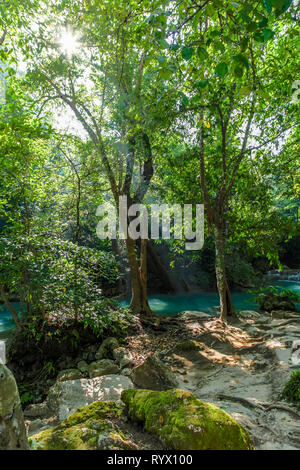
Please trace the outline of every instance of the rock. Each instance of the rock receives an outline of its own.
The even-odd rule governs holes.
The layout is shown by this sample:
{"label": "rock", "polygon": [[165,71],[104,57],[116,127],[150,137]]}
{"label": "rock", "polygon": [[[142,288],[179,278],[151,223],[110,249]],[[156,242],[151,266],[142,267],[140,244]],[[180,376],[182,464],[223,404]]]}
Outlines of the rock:
{"label": "rock", "polygon": [[126,366],[127,366],[133,362],[133,358],[132,354],[123,347],[119,347],[113,350],[113,355],[114,359],[118,361],[120,365],[121,368],[123,368]]}
{"label": "rock", "polygon": [[110,435],[104,434],[100,434],[98,438],[98,442],[97,449],[100,450],[139,450],[138,446],[131,441],[129,440],[125,441],[120,435],[116,435],[115,429]]}
{"label": "rock", "polygon": [[48,416],[57,416],[60,421],[64,420],[79,408],[86,406],[96,401],[111,400],[116,402],[120,402],[120,397],[123,390],[134,387],[132,381],[123,375],[107,375],[90,379],[80,379],[62,382],[58,382],[50,388],[46,401],[44,405],[46,407]]}
{"label": "rock", "polygon": [[163,364],[156,356],[157,355],[152,355],[147,358],[144,363],[134,368],[132,372],[132,379],[135,384],[139,387],[148,389],[153,390],[166,390],[177,386],[177,381],[175,375],[170,371],[168,367]]}
{"label": "rock", "polygon": [[52,429],[46,430],[30,438],[30,443],[32,448],[38,450],[94,450],[98,449],[113,450],[134,450],[138,449],[137,445],[131,442],[128,436],[125,435],[115,423],[121,416],[123,409],[121,406],[113,402],[99,402],[99,401],[78,410],[74,413],[58,426]]}
{"label": "rock", "polygon": [[121,374],[128,377],[131,376],[132,370],[128,368],[124,368],[123,370],[122,368]]}
{"label": "rock", "polygon": [[[212,315],[204,312],[198,311],[185,311],[180,314],[180,318],[185,319],[183,320],[196,319],[212,319]],[[215,315],[215,312],[214,313]]]}
{"label": "rock", "polygon": [[96,359],[95,355],[97,351],[97,345],[90,345],[83,351],[82,356],[83,360],[87,361],[88,362],[92,362]]}
{"label": "rock", "polygon": [[112,337],[109,337],[103,341],[95,355],[95,358],[98,360],[106,358],[113,358],[113,350],[119,347],[119,345],[117,339]]}
{"label": "rock", "polygon": [[49,410],[46,403],[45,402],[37,404],[28,405],[24,411],[24,416],[27,417],[33,418],[35,417],[39,417],[39,418],[47,416],[47,415],[49,412]]}
{"label": "rock", "polygon": [[16,382],[12,373],[4,364],[0,363],[0,449],[7,450],[28,449],[28,444],[26,434],[25,424],[17,386]]}
{"label": "rock", "polygon": [[[287,319],[294,318],[296,314],[295,313],[295,312],[288,311],[282,310],[272,310],[271,313],[271,318],[272,320],[277,319]],[[299,318],[300,320],[300,317]]]}
{"label": "rock", "polygon": [[72,368],[74,365],[74,361],[71,357],[67,356],[64,359],[58,362],[57,367],[60,370],[64,370]]}
{"label": "rock", "polygon": [[30,436],[42,431],[46,429],[53,428],[55,424],[55,420],[51,421],[46,419],[37,419],[30,422],[26,422],[28,423],[27,430],[28,436]]}
{"label": "rock", "polygon": [[78,362],[77,367],[80,371],[83,374],[87,376],[89,375],[89,367],[87,362],[83,360]]}
{"label": "rock", "polygon": [[98,361],[94,362],[89,365],[89,372],[90,378],[99,377],[105,375],[111,374],[115,374],[119,372],[119,367],[112,360],[108,359],[103,359]]}
{"label": "rock", "polygon": [[270,312],[278,310],[289,311],[295,311],[295,306],[293,302],[289,299],[289,297],[283,294],[276,294],[276,295],[272,292],[268,292],[265,296],[263,300],[260,305],[260,310]]}
{"label": "rock", "polygon": [[82,377],[80,370],[76,369],[66,369],[68,370],[63,370],[58,374],[57,379],[58,382],[62,382],[65,381],[78,379]]}
{"label": "rock", "polygon": [[238,317],[247,318],[255,318],[255,319],[260,317],[260,314],[258,312],[250,310],[240,310],[238,313]]}
{"label": "rock", "polygon": [[202,402],[191,393],[176,389],[163,392],[144,390],[127,390],[122,393],[122,400],[128,408],[129,416],[134,422],[142,423],[146,431],[158,435],[167,449],[184,450],[249,450],[253,448],[248,432],[228,414],[216,406],[209,403]]}
{"label": "rock", "polygon": [[173,349],[174,352],[178,352],[197,351],[203,349],[203,345],[194,340],[187,340],[189,341],[182,342],[177,344]]}

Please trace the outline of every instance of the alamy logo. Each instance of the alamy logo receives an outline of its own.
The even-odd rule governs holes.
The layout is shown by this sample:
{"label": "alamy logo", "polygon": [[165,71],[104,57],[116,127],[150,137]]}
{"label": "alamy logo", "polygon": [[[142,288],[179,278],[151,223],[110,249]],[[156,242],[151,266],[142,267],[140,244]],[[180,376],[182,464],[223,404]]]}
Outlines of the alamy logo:
{"label": "alamy logo", "polygon": [[120,196],[118,207],[118,225],[117,222],[117,215],[115,206],[109,203],[105,203],[97,208],[96,215],[101,217],[96,229],[97,235],[100,239],[114,239],[118,238],[123,239],[130,238],[136,240],[140,238],[143,239],[170,239],[172,235],[174,239],[183,239],[188,240],[185,245],[186,250],[199,250],[203,247],[204,241],[204,208],[203,204],[196,204],[194,208],[192,204],[175,204],[171,206],[164,204],[152,204],[147,207],[142,204],[133,204],[128,207],[127,200],[127,196]]}

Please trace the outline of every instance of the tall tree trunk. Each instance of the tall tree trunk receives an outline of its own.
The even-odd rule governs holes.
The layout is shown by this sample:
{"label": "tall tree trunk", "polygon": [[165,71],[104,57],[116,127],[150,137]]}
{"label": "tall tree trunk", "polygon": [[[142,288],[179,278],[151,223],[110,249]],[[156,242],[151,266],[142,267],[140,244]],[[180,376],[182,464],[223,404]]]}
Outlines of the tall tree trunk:
{"label": "tall tree trunk", "polygon": [[140,267],[139,265],[137,257],[135,250],[136,242],[132,239],[128,237],[126,240],[126,244],[131,274],[132,291],[132,295],[130,304],[130,308],[134,313],[138,314],[142,314],[144,316],[152,317],[155,315],[152,311],[148,303],[147,288],[147,240],[141,240],[140,259]]}
{"label": "tall tree trunk", "polygon": [[218,291],[220,299],[220,317],[222,321],[226,321],[227,316],[234,315],[235,311],[232,300],[231,294],[228,285],[226,276],[225,257],[225,242],[224,225],[222,222],[220,225],[214,226],[215,244],[215,265],[217,284]]}
{"label": "tall tree trunk", "polygon": [[[175,284],[172,280],[170,275],[167,269],[163,263],[160,256],[157,252],[155,247],[151,240],[147,240],[147,270],[151,271],[160,281],[163,286],[168,293],[175,293],[177,289]],[[141,249],[141,238],[136,241],[138,247]]]}

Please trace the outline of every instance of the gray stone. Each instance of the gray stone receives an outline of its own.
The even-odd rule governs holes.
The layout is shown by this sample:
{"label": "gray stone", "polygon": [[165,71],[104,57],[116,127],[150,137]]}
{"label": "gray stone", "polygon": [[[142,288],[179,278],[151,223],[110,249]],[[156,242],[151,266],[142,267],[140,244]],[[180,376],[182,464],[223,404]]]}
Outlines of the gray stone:
{"label": "gray stone", "polygon": [[114,359],[118,361],[120,365],[121,368],[123,368],[126,366],[127,366],[133,362],[133,358],[132,354],[125,348],[123,347],[119,347],[113,350],[113,355]]}
{"label": "gray stone", "polygon": [[122,368],[121,374],[128,377],[131,375],[132,371],[132,370],[128,368],[124,368],[123,370]]}
{"label": "gray stone", "polygon": [[146,359],[143,364],[133,369],[132,374],[132,379],[135,384],[139,387],[152,390],[165,390],[173,388],[177,386],[178,384],[177,380],[174,374],[170,371],[168,367],[161,362],[154,354]]}
{"label": "gray stone", "polygon": [[103,359],[98,361],[94,362],[89,365],[89,372],[90,378],[99,377],[105,375],[111,374],[115,374],[119,372],[119,368],[117,364],[115,364],[113,360],[107,359]]}
{"label": "gray stone", "polygon": [[76,369],[68,369],[60,372],[59,373],[57,377],[57,381],[60,382],[69,380],[73,380],[78,379],[82,377],[80,370]]}
{"label": "gray stone", "polygon": [[260,316],[260,314],[258,312],[250,310],[242,310],[238,312],[238,316],[244,318],[259,318]]}
{"label": "gray stone", "polygon": [[116,338],[110,337],[108,338],[107,338],[103,341],[95,355],[95,358],[98,360],[106,358],[113,358],[113,350],[119,347],[119,344]]}
{"label": "gray stone", "polygon": [[120,397],[123,390],[130,388],[134,388],[132,381],[123,375],[118,375],[114,374],[90,379],[80,379],[63,382],[58,382],[50,388],[46,402],[49,412],[58,417],[59,421],[66,419],[70,415],[79,408],[86,406],[96,401],[111,401],[120,402]]}

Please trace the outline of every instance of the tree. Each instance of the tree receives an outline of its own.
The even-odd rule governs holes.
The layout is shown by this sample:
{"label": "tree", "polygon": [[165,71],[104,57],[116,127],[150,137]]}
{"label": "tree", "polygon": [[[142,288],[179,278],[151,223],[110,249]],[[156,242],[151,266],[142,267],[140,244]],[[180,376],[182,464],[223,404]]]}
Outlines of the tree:
{"label": "tree", "polygon": [[[39,92],[45,102],[57,100],[70,108],[83,127],[94,146],[94,150],[101,163],[109,184],[117,208],[119,208],[119,196],[127,196],[128,204],[141,203],[149,187],[153,172],[152,139],[161,126],[165,124],[159,115],[167,116],[167,109],[157,102],[159,89],[151,86],[152,73],[151,66],[146,64],[146,57],[153,26],[149,24],[141,7],[137,6],[137,11],[132,10],[132,3],[122,2],[95,5],[87,0],[84,5],[80,2],[64,2],[60,5],[47,6],[47,21],[39,25],[39,32],[32,31],[32,36],[27,38],[27,44],[31,44],[31,71],[28,75],[29,80],[39,86]],[[146,314],[152,314],[147,299],[147,240],[141,240],[140,262],[137,257],[135,240],[127,236],[126,243],[132,283],[132,298],[130,306],[133,311]],[[71,57],[58,51],[54,39],[54,31],[64,30],[64,24],[72,24],[72,29],[81,35],[82,48],[74,53]],[[85,81],[88,86],[82,85],[83,76]]]}
{"label": "tree", "polygon": [[[286,106],[285,96],[275,93],[279,83],[269,64],[269,57],[275,56],[280,61],[287,50],[283,40],[289,41],[294,39],[295,24],[291,13],[285,13],[291,2],[272,3],[266,2],[258,7],[239,2],[236,13],[229,7],[221,11],[207,5],[206,10],[207,16],[201,16],[200,8],[194,7],[194,13],[178,24],[173,35],[175,60],[171,55],[168,62],[180,61],[176,83],[180,85],[180,107],[177,111],[177,129],[181,128],[186,143],[190,140],[188,134],[192,135],[194,143],[190,145],[199,161],[199,180],[209,228],[214,233],[215,243],[216,275],[221,307],[221,319],[226,320],[227,316],[235,313],[226,276],[226,266],[225,259],[230,211],[230,201],[238,190],[239,175],[245,161],[251,161],[255,152],[270,142],[274,143],[292,128],[295,117],[295,106],[283,114],[282,108]],[[286,66],[284,79],[279,86],[291,89],[289,73],[290,68]],[[283,23],[287,37],[283,39],[281,35]],[[285,23],[278,18],[281,14],[285,14]],[[271,41],[277,32],[278,39]],[[271,12],[274,5],[275,15]],[[262,132],[257,132],[260,125]],[[271,98],[271,104],[266,103]],[[273,95],[269,94],[271,88]]]}

